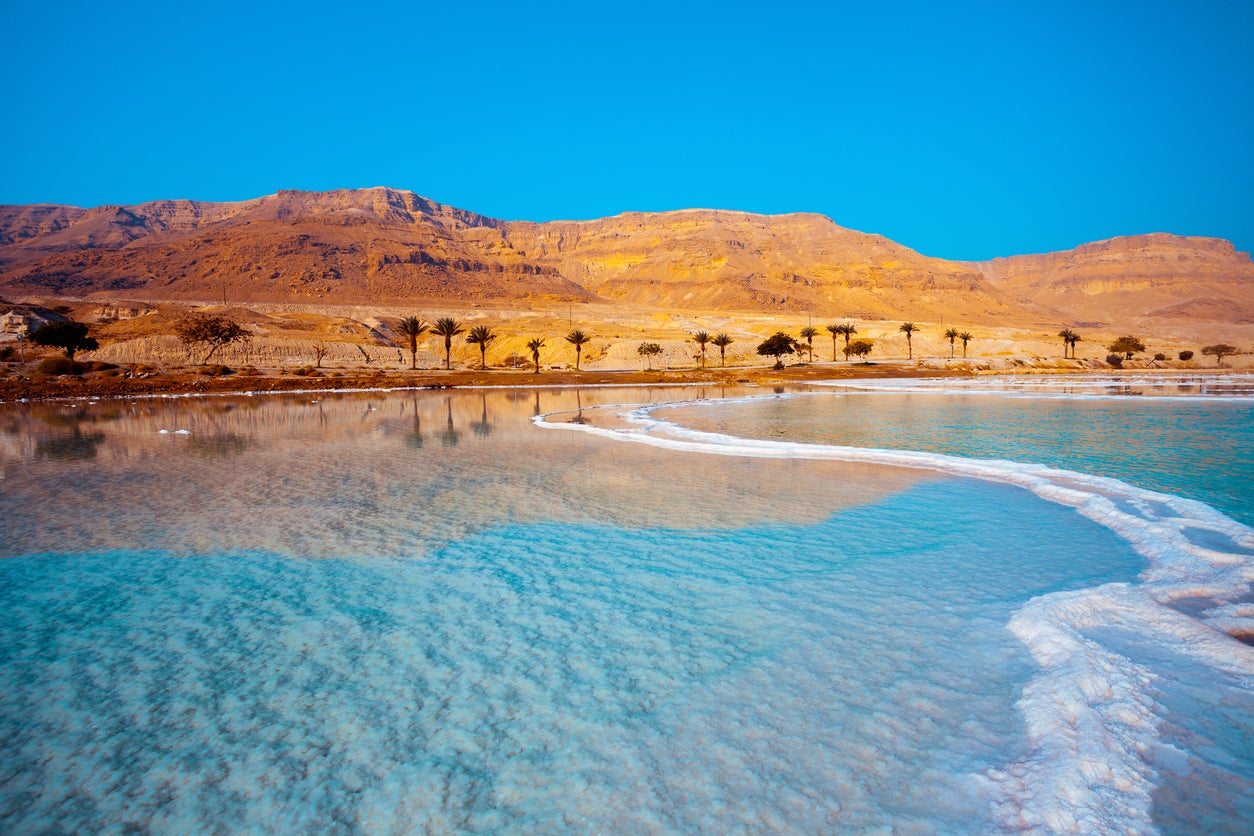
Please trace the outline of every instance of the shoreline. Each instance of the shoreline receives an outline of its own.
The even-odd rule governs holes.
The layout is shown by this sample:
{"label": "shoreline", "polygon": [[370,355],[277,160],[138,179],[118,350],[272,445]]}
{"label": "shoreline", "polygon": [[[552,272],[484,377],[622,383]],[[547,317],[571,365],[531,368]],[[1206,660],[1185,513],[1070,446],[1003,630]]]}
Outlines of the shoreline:
{"label": "shoreline", "polygon": [[766,367],[746,367],[652,371],[592,371],[554,370],[539,373],[509,370],[355,370],[329,369],[308,375],[274,372],[210,375],[194,369],[138,374],[122,367],[110,375],[100,372],[52,377],[20,376],[0,377],[0,403],[67,400],[342,391],[426,390],[435,389],[730,385],[780,385],[828,380],[929,377],[972,377],[970,369],[933,369],[910,366],[872,363],[837,367],[801,365],[777,369]]}
{"label": "shoreline", "polygon": [[392,390],[550,388],[710,385],[737,386],[771,386],[860,379],[943,378],[969,379],[993,375],[1090,376],[1097,374],[1117,378],[1125,375],[1194,374],[1211,377],[1242,371],[1222,368],[1126,368],[1122,369],[1060,368],[1052,364],[1012,366],[998,369],[976,368],[966,364],[950,367],[889,361],[860,364],[803,364],[776,369],[769,366],[641,371],[635,370],[549,370],[540,372],[502,369],[409,370],[326,369],[303,375],[277,370],[208,374],[202,368],[139,372],[136,367],[120,367],[82,374],[45,377],[30,375],[7,375],[0,377],[0,404],[17,402],[282,393]]}

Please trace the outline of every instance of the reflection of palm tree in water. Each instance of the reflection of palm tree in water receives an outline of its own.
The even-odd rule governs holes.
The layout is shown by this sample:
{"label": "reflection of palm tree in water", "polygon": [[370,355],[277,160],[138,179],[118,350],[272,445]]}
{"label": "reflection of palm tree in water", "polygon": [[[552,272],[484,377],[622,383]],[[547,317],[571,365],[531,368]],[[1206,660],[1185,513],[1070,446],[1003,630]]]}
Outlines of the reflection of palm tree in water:
{"label": "reflection of palm tree in water", "polygon": [[414,449],[420,449],[423,445],[424,439],[421,431],[420,416],[417,399],[412,400],[413,412],[413,427],[410,433],[406,437],[406,442],[408,446]]}
{"label": "reflection of palm tree in water", "polygon": [[586,424],[590,422],[582,414],[581,394],[577,389],[576,393],[577,401],[577,415],[574,417],[569,419],[569,423],[582,424]]}
{"label": "reflection of palm tree in water", "polygon": [[480,421],[471,422],[471,428],[477,437],[485,438],[491,434],[493,426],[489,421],[486,406],[486,394],[481,394],[482,404],[482,413]]}
{"label": "reflection of palm tree in water", "polygon": [[453,419],[451,412],[451,398],[446,398],[447,418],[447,423],[446,428],[441,434],[442,445],[450,447],[459,445],[460,436],[454,426]]}

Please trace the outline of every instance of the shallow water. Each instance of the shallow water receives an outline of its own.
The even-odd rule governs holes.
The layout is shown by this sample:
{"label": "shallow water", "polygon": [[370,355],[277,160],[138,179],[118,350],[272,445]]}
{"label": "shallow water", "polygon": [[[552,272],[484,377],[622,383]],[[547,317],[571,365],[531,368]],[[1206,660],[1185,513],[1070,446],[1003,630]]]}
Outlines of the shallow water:
{"label": "shallow water", "polygon": [[[1250,685],[1239,643],[1195,620],[1218,605],[1213,579],[1167,608],[1139,595],[1155,565],[1131,520],[1161,527],[1176,500],[1131,494],[1107,506],[1058,503],[1011,484],[910,462],[812,461],[788,451],[690,451],[622,442],[640,431],[597,405],[746,393],[688,389],[323,395],[0,408],[0,519],[5,520],[0,656],[0,827],[14,832],[114,828],[518,832],[904,829],[908,832],[966,832],[1090,823],[1236,833],[1253,812]],[[1242,530],[1201,514],[1178,540],[1245,549]],[[1090,793],[1116,814],[1102,821],[1058,800]],[[1086,729],[1080,741],[1051,725],[1068,719]],[[1094,647],[1056,659],[1071,639]],[[1170,552],[1178,541],[1160,531],[1154,546]],[[750,421],[758,404],[735,406]]]}

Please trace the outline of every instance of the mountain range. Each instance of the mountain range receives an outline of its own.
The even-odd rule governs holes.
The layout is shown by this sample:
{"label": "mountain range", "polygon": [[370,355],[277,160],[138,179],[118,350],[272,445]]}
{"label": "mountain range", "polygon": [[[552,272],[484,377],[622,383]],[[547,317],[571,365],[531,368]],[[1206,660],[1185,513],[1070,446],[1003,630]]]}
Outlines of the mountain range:
{"label": "mountain range", "polygon": [[879,235],[846,229],[817,214],[764,215],[707,209],[627,214],[587,221],[503,221],[434,202],[408,191],[374,188],[320,192],[287,191],[235,204],[172,200],[88,209],[59,205],[0,206],[0,294],[49,297],[274,303],[408,305],[432,307],[537,308],[593,303],[682,311],[756,311],[867,319],[956,320],[985,325],[1118,327],[1154,324],[1243,326],[1254,324],[1254,261],[1225,240],[1158,233],[1109,239],[1062,252],[963,262],[928,257]]}

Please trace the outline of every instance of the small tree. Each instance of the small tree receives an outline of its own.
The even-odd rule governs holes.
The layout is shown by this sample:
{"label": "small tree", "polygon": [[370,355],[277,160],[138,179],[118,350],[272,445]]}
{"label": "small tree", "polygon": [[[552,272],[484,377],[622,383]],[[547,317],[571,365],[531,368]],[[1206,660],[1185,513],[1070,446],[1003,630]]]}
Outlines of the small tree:
{"label": "small tree", "polygon": [[912,359],[912,335],[918,330],[913,322],[905,322],[900,325],[899,330],[906,335],[908,346],[908,359]]}
{"label": "small tree", "polygon": [[200,362],[205,365],[217,350],[236,342],[245,342],[251,339],[252,334],[237,323],[221,316],[193,315],[181,321],[175,328],[178,338],[189,347],[196,345],[209,347]]}
{"label": "small tree", "polygon": [[452,318],[445,317],[437,320],[431,329],[432,333],[443,337],[446,354],[446,370],[451,368],[451,346],[453,337],[464,332],[464,328],[461,323]]}
{"label": "small tree", "polygon": [[[844,353],[846,361],[848,361],[851,353],[849,349],[851,337],[858,332],[854,323],[846,322],[841,324],[828,325],[827,329],[832,333],[834,346],[836,335],[843,335],[844,339]],[[835,348],[833,351],[833,361],[835,361]]]}
{"label": "small tree", "polygon": [[816,329],[810,326],[806,326],[800,330],[800,336],[805,340],[809,362],[813,362],[813,338],[819,333]]}
{"label": "small tree", "polygon": [[865,358],[870,354],[873,348],[873,342],[868,340],[854,340],[849,344],[848,351],[850,355],[860,358]]}
{"label": "small tree", "polygon": [[757,354],[761,356],[771,356],[775,358],[774,367],[778,369],[784,366],[782,359],[784,355],[796,353],[798,346],[794,338],[783,332],[777,332],[757,346]]}
{"label": "small tree", "polygon": [[1237,348],[1229,344],[1223,343],[1205,346],[1201,349],[1203,355],[1216,357],[1217,365],[1222,365],[1222,357],[1234,355],[1239,353]]}
{"label": "small tree", "polygon": [[580,369],[581,351],[583,346],[590,342],[591,338],[579,329],[574,329],[565,336],[565,340],[575,346],[576,352],[576,371]]}
{"label": "small tree", "polygon": [[701,367],[705,369],[706,351],[706,346],[712,339],[710,334],[702,329],[693,334],[692,340],[698,344],[700,351],[700,357]]}
{"label": "small tree", "polygon": [[431,327],[417,316],[409,316],[401,319],[398,325],[398,332],[406,337],[411,355],[411,369],[416,369],[416,354],[418,338]]}
{"label": "small tree", "polygon": [[720,349],[720,366],[725,368],[725,353],[726,347],[733,343],[733,339],[726,333],[718,333],[710,342]]}
{"label": "small tree", "polygon": [[951,360],[954,357],[955,341],[959,336],[959,331],[955,328],[948,328],[944,334],[945,338],[949,341],[951,348]]}
{"label": "small tree", "polygon": [[313,344],[312,349],[315,359],[315,367],[320,369],[323,361],[329,353],[329,346],[322,341],[318,341]]}
{"label": "small tree", "polygon": [[652,371],[651,362],[652,357],[662,354],[663,350],[658,343],[643,342],[639,345],[637,350],[639,355],[646,361],[647,369]]}
{"label": "small tree", "polygon": [[481,353],[481,368],[486,369],[486,348],[497,337],[488,326],[479,325],[472,328],[466,338],[466,343],[478,346]]}
{"label": "small tree", "polygon": [[99,346],[98,341],[88,335],[88,328],[87,324],[71,321],[49,322],[33,330],[29,336],[31,342],[39,345],[64,349],[68,359],[72,360],[77,351],[95,351]]}
{"label": "small tree", "polygon": [[1079,340],[1078,335],[1069,328],[1065,328],[1059,332],[1058,335],[1062,340],[1064,345],[1064,359],[1068,359],[1068,348],[1073,346],[1074,344],[1073,340]]}
{"label": "small tree", "polygon": [[967,355],[967,348],[968,344],[973,338],[969,332],[963,332],[958,335],[958,339],[961,340],[963,347],[963,358],[966,359]]}
{"label": "small tree", "polygon": [[535,337],[528,341],[526,345],[532,356],[536,374],[540,373],[540,358],[539,353],[541,348],[545,346],[545,342],[543,338]]}
{"label": "small tree", "polygon": [[1131,360],[1135,353],[1146,351],[1144,344],[1138,338],[1130,336],[1122,336],[1107,347],[1111,353],[1119,354],[1123,354],[1126,360]]}

